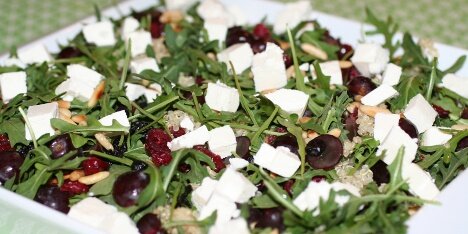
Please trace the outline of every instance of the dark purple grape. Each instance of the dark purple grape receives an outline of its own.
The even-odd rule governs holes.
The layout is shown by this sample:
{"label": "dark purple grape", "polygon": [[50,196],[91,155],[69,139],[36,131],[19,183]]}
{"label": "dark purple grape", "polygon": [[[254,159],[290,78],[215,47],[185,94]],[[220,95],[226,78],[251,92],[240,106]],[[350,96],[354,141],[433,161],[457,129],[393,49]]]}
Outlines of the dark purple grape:
{"label": "dark purple grape", "polygon": [[46,186],[42,186],[38,191],[34,199],[36,201],[44,205],[61,212],[64,213],[68,213],[69,209],[69,197],[67,192],[65,192],[61,191],[59,187],[47,185]]}
{"label": "dark purple grape", "polygon": [[360,72],[358,71],[356,67],[352,66],[349,68],[343,68],[341,69],[343,80],[344,83],[346,84],[353,79],[357,77],[361,76]]}
{"label": "dark purple grape", "polygon": [[156,214],[150,213],[146,213],[137,223],[137,227],[140,233],[143,234],[163,234],[168,233],[164,229],[160,220]]}
{"label": "dark purple grape", "polygon": [[248,155],[249,154],[249,150],[251,143],[250,139],[248,137],[244,136],[238,136],[240,137],[236,137],[237,145],[236,150],[236,154],[242,158]]}
{"label": "dark purple grape", "polygon": [[282,146],[287,148],[293,153],[298,154],[298,145],[296,137],[291,134],[285,134],[287,135],[278,136],[273,143],[273,146],[276,147]]}
{"label": "dark purple grape", "polygon": [[20,172],[19,167],[23,164],[24,160],[24,159],[18,152],[12,151],[2,151],[4,152],[0,152],[0,183],[2,184],[6,182],[7,180],[16,176],[16,181],[18,180],[19,172]]}
{"label": "dark purple grape", "polygon": [[74,47],[66,47],[62,49],[57,56],[58,59],[66,59],[78,57],[83,56],[83,53],[78,49]]}
{"label": "dark purple grape", "polygon": [[364,96],[369,93],[376,88],[376,85],[368,78],[363,76],[359,76],[349,80],[351,81],[347,84],[349,96],[355,96],[357,95]]}
{"label": "dark purple grape", "polygon": [[382,161],[380,160],[370,168],[373,173],[373,180],[379,185],[383,183],[389,183],[390,179],[390,174],[387,168],[387,165]]}
{"label": "dark purple grape", "polygon": [[340,47],[341,45],[341,44],[340,40],[331,36],[328,30],[326,30],[323,35],[322,37],[322,41],[323,40],[328,44]]}
{"label": "dark purple grape", "polygon": [[240,43],[250,43],[253,39],[253,38],[252,34],[245,30],[240,26],[236,26],[228,29],[227,35],[226,38],[226,46],[228,47],[235,44]]}
{"label": "dark purple grape", "polygon": [[339,60],[344,60],[342,59],[346,57],[348,61],[351,57],[353,53],[353,47],[347,44],[342,44],[340,48],[337,52],[337,56]]}
{"label": "dark purple grape", "polygon": [[283,56],[283,60],[286,68],[288,68],[293,65],[293,59],[288,54],[284,53]]}
{"label": "dark purple grape", "polygon": [[359,125],[357,124],[358,112],[358,108],[355,108],[352,113],[347,113],[345,114],[344,123],[345,128],[348,132],[347,136],[349,140],[352,140],[355,136],[359,135],[357,133]]}
{"label": "dark purple grape", "polygon": [[253,208],[250,209],[250,214],[248,220],[249,224],[254,224],[255,228],[269,228],[278,229],[280,232],[284,230],[283,213],[283,209],[278,207],[274,208],[269,208],[265,209]]}
{"label": "dark purple grape", "polygon": [[415,125],[405,118],[400,118],[399,123],[399,127],[403,130],[412,138],[418,138],[419,133],[418,132],[417,127],[416,129]]}
{"label": "dark purple grape", "polygon": [[435,111],[437,112],[439,117],[442,118],[448,118],[450,113],[450,112],[446,110],[440,106],[436,105],[433,104],[432,106]]}
{"label": "dark purple grape", "polygon": [[112,193],[113,197],[117,204],[123,207],[127,207],[135,205],[141,192],[149,183],[149,176],[142,171],[131,171],[123,174],[119,176],[116,180],[114,184]]}
{"label": "dark purple grape", "polygon": [[137,160],[136,160],[132,163],[131,167],[133,171],[140,171],[145,170],[148,166],[145,162]]}
{"label": "dark purple grape", "polygon": [[306,159],[313,169],[323,169],[328,170],[333,168],[339,161],[343,153],[343,145],[339,139],[331,135],[325,134],[326,135],[321,135],[315,138],[308,143],[306,147]]}
{"label": "dark purple grape", "polygon": [[463,138],[459,141],[455,151],[459,151],[464,149],[468,147],[468,137],[465,137]]}
{"label": "dark purple grape", "polygon": [[253,39],[250,45],[254,53],[255,54],[263,52],[266,48],[267,41],[266,41],[262,39]]}
{"label": "dark purple grape", "polygon": [[63,134],[58,136],[54,139],[54,140],[49,143],[48,146],[52,152],[52,155],[51,155],[53,159],[57,159],[61,157],[67,153],[75,149],[71,141],[69,134]]}
{"label": "dark purple grape", "polygon": [[465,107],[461,115],[461,118],[466,119],[468,119],[468,107]]}
{"label": "dark purple grape", "polygon": [[303,117],[312,117],[313,115],[312,111],[311,111],[308,109],[307,108],[304,112]]}

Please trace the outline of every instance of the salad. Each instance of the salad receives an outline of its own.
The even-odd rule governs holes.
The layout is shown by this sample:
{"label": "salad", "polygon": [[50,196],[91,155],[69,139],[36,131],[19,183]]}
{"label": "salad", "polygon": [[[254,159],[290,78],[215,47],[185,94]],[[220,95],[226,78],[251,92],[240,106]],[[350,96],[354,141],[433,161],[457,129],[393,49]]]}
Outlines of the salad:
{"label": "salad", "polygon": [[334,37],[316,21],[310,19],[311,6],[307,0],[287,4],[271,25],[264,20],[253,25],[245,25],[245,17],[239,9],[224,6],[216,0],[169,1],[143,12],[136,12],[115,22],[97,15],[97,22],[89,24],[57,54],[51,54],[41,45],[18,51],[14,50],[0,68],[0,88],[3,105],[0,111],[0,182],[3,187],[66,214],[71,218],[109,233],[403,233],[407,229],[405,223],[424,203],[437,203],[438,193],[468,166],[468,79],[455,74],[467,57],[461,57],[447,70],[437,68],[437,51],[430,40],[416,41],[406,32],[401,40],[394,39],[399,27],[391,18],[382,21],[367,9],[367,22],[375,28],[365,34],[381,34],[385,40],[384,44],[363,41],[354,47]]}

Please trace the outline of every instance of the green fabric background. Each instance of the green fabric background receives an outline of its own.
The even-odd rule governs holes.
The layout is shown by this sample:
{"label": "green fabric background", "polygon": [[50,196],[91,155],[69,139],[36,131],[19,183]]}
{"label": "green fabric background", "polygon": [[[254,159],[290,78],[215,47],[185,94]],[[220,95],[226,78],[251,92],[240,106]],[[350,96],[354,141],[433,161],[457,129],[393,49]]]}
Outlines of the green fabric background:
{"label": "green fabric background", "polygon": [[[355,20],[363,20],[366,6],[370,8],[378,15],[383,16],[392,15],[399,24],[402,31],[409,31],[417,36],[434,39],[436,41],[465,48],[468,48],[468,0],[383,0],[312,0],[313,9]],[[4,52],[13,46],[19,46],[57,30],[94,13],[93,4],[96,3],[101,9],[113,3],[121,0],[0,0],[0,53]]]}

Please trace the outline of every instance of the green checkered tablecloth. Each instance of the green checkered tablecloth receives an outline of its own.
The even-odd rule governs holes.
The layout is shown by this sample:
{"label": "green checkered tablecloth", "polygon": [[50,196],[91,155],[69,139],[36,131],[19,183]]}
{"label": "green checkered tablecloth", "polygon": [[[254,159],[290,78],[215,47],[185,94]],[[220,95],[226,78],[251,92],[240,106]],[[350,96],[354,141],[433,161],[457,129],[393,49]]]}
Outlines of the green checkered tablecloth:
{"label": "green checkered tablecloth", "polygon": [[[436,41],[468,49],[468,0],[392,0],[388,1],[376,0],[312,0],[313,8],[320,11],[356,20],[363,20],[366,6],[372,9],[377,15],[384,16],[392,15],[399,23],[402,31],[409,31],[420,37],[430,38]],[[92,15],[94,10],[92,5],[96,3],[101,9],[113,3],[122,0],[0,0],[0,53],[4,52],[13,46],[19,46],[33,40],[41,37],[87,16]]]}

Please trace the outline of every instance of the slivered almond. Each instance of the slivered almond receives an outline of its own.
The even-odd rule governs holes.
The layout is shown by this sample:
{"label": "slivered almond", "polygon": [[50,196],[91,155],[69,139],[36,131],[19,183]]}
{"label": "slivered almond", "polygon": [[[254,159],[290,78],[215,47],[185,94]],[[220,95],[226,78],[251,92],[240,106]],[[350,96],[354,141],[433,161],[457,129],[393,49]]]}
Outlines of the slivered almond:
{"label": "slivered almond", "polygon": [[75,170],[69,174],[64,176],[64,179],[69,179],[71,181],[76,181],[80,178],[84,176],[85,176],[85,174],[83,170]]}
{"label": "slivered almond", "polygon": [[279,41],[279,45],[282,50],[288,50],[286,49],[290,48],[290,46],[289,42],[283,41]]}
{"label": "slivered almond", "polygon": [[392,113],[389,110],[384,108],[372,106],[362,105],[359,108],[360,111],[365,114],[372,117],[376,117],[374,116],[378,113]]}
{"label": "slivered almond", "polygon": [[60,108],[62,108],[69,109],[71,105],[69,101],[62,100],[58,100],[60,101],[57,101],[59,109]]}
{"label": "slivered almond", "polygon": [[303,117],[299,118],[298,122],[299,120],[299,123],[306,123],[310,121],[312,119],[309,117]]}
{"label": "slivered almond", "polygon": [[64,116],[70,118],[72,115],[71,111],[68,109],[63,108],[59,108],[59,113]]}
{"label": "slivered almond", "polygon": [[77,123],[79,124],[77,125],[83,126],[87,126],[87,116],[83,114],[77,114],[79,115],[72,116],[71,119],[72,120]]}
{"label": "slivered almond", "polygon": [[105,88],[105,81],[101,81],[96,87],[92,95],[87,104],[89,108],[90,107],[94,107],[97,103],[99,99],[103,93]]}
{"label": "slivered almond", "polygon": [[95,136],[96,140],[107,150],[113,151],[114,149],[113,145],[112,144],[108,139],[103,133],[96,133]]}
{"label": "slivered almond", "polygon": [[319,136],[320,135],[316,132],[312,130],[309,130],[307,136],[307,138],[312,138],[313,139]]}
{"label": "slivered almond", "polygon": [[103,180],[109,176],[111,174],[107,171],[102,171],[91,175],[85,176],[78,179],[79,182],[87,185],[91,185]]}
{"label": "slivered almond", "polygon": [[313,56],[322,60],[327,60],[328,58],[328,54],[327,56],[326,52],[319,48],[311,44],[307,43],[303,43],[302,45],[301,43],[301,49],[308,54]]}
{"label": "slivered almond", "polygon": [[455,130],[461,130],[459,131],[468,130],[468,125],[460,124],[455,124],[457,125],[453,125],[451,128]]}
{"label": "slivered almond", "polygon": [[164,24],[171,23],[176,23],[180,22],[183,18],[183,16],[184,16],[182,12],[177,10],[170,10],[163,12],[159,19],[161,23],[166,23]]}
{"label": "slivered almond", "polygon": [[340,134],[341,134],[341,130],[337,128],[335,128],[331,130],[328,132],[328,134],[333,136],[339,138]]}
{"label": "slivered almond", "polygon": [[344,69],[349,68],[353,66],[352,62],[343,60],[340,60],[339,63],[340,68]]}
{"label": "slivered almond", "polygon": [[69,118],[70,117],[65,116],[60,113],[59,112],[59,117],[60,119],[65,121],[71,124],[76,125],[76,123]]}
{"label": "slivered almond", "polygon": [[260,92],[262,95],[263,95],[274,92],[278,89],[267,89],[269,90],[264,90]]}
{"label": "slivered almond", "polygon": [[360,100],[364,97],[360,95],[355,95],[354,98],[355,101],[360,102],[362,101]]}
{"label": "slivered almond", "polygon": [[359,108],[362,104],[359,102],[353,102],[349,104],[347,108],[347,110],[349,113],[353,113],[355,109],[355,108]]}

